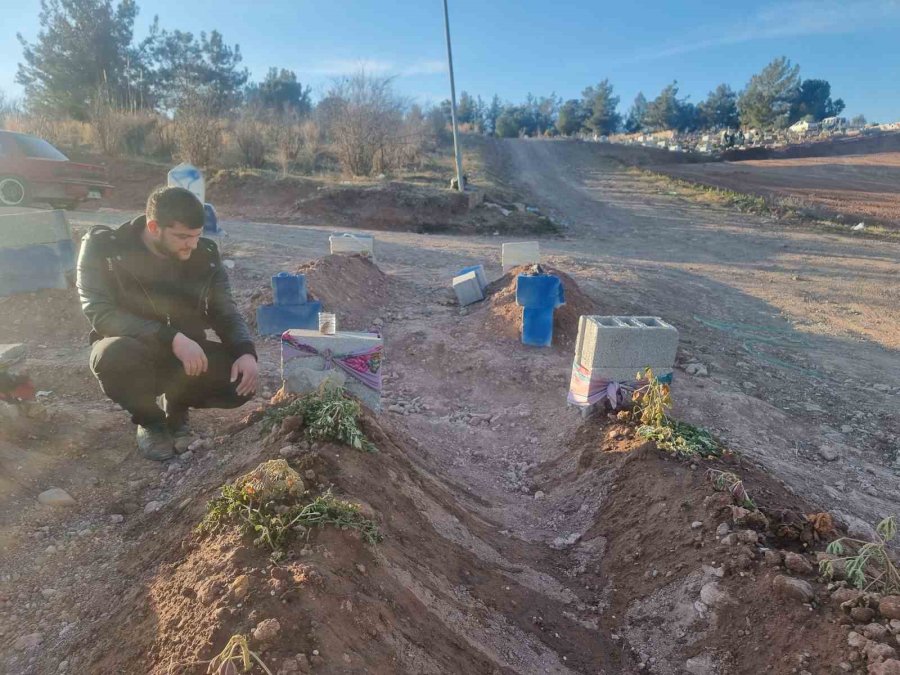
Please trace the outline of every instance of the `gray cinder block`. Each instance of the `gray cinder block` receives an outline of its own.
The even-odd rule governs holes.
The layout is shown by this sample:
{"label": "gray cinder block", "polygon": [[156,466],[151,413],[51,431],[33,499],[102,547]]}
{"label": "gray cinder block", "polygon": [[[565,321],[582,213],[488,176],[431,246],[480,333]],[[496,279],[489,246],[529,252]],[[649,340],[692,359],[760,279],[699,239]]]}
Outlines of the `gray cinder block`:
{"label": "gray cinder block", "polygon": [[472,271],[453,278],[453,289],[461,306],[466,306],[483,300],[484,298],[481,285],[476,272]]}
{"label": "gray cinder block", "polygon": [[[636,316],[581,316],[579,322],[579,329],[575,353],[576,363],[600,376],[600,370],[616,376],[628,373],[627,380],[633,380],[637,371],[647,367],[653,368],[655,373],[660,376],[672,371],[678,344],[678,332],[676,328],[658,317]],[[603,377],[610,380],[624,381],[618,377]]]}

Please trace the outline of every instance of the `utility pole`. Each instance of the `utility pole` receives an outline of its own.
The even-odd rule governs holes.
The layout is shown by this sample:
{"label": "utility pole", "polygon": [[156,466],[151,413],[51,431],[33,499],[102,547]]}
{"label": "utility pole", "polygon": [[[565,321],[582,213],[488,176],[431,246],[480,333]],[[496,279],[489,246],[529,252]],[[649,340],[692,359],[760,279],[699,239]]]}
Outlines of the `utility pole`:
{"label": "utility pole", "polygon": [[448,58],[451,93],[451,118],[457,178],[457,187],[459,191],[465,191],[465,184],[463,176],[461,155],[458,136],[457,114],[453,65],[449,23],[448,4],[447,0],[443,0]]}

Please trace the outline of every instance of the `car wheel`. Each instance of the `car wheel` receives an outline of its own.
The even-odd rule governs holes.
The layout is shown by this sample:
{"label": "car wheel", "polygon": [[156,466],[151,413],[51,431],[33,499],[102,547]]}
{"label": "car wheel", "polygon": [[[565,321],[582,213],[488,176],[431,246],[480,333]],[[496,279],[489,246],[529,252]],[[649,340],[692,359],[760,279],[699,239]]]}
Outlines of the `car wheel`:
{"label": "car wheel", "polygon": [[25,205],[28,201],[29,195],[27,185],[24,180],[17,177],[8,176],[6,177],[0,177],[0,206],[20,206]]}

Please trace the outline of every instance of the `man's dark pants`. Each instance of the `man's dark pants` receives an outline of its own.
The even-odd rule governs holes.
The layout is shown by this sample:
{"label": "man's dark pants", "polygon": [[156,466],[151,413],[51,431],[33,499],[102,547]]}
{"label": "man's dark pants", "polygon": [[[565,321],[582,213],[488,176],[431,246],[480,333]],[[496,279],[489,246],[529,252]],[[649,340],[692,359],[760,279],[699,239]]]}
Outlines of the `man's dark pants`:
{"label": "man's dark pants", "polygon": [[146,341],[129,337],[113,337],[99,340],[93,344],[89,365],[106,395],[130,413],[135,424],[146,425],[164,422],[167,417],[157,403],[157,396],[166,394],[167,410],[183,411],[189,408],[235,408],[250,400],[251,396],[241,396],[236,393],[237,382],[230,382],[232,364],[235,359],[222,344],[203,340],[199,342],[208,360],[208,371],[192,378],[186,374],[182,364],[171,351],[151,340]]}

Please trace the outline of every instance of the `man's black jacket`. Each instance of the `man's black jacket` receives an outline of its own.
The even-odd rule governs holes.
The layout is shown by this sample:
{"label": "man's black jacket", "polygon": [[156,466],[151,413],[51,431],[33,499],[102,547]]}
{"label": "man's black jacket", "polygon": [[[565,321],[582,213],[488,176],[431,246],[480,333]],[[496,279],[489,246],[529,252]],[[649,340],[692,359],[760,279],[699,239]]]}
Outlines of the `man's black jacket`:
{"label": "man's black jacket", "polygon": [[180,332],[197,342],[203,339],[207,328],[212,328],[235,358],[245,354],[257,355],[250,333],[233,300],[227,275],[214,242],[203,237],[187,261],[160,258],[150,253],[141,239],[146,217],[142,216],[115,229],[97,225],[84,237],[77,265],[77,286],[83,311],[92,325],[91,342],[106,337],[128,336],[149,341],[157,341],[168,350],[176,333]]}

